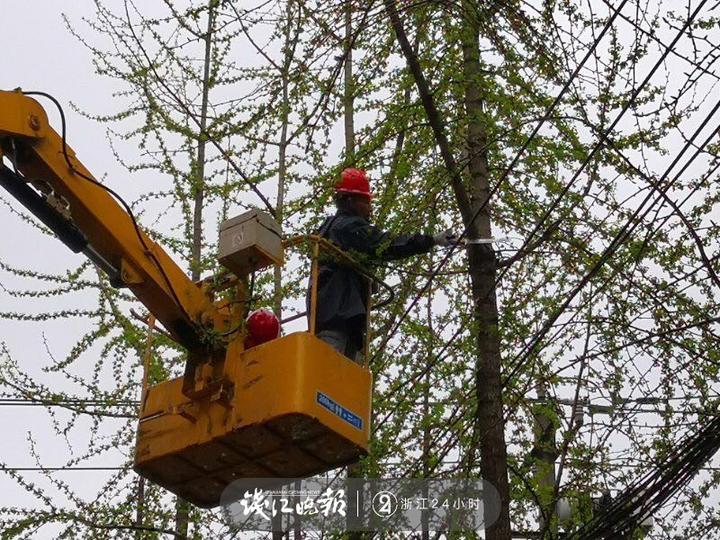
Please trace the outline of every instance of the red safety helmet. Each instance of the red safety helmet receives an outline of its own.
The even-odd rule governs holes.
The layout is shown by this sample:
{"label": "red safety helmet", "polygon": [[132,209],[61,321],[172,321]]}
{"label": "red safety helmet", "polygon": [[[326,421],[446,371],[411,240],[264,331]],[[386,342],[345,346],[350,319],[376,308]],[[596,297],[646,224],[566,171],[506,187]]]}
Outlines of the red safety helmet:
{"label": "red safety helmet", "polygon": [[246,348],[262,344],[277,338],[280,333],[280,322],[276,315],[271,311],[267,309],[259,309],[250,313],[247,319],[247,333]]}
{"label": "red safety helmet", "polygon": [[355,168],[347,168],[342,171],[340,182],[336,184],[335,189],[336,193],[342,193],[347,194],[360,195],[371,199],[373,196],[370,190],[370,186],[368,176],[364,170]]}

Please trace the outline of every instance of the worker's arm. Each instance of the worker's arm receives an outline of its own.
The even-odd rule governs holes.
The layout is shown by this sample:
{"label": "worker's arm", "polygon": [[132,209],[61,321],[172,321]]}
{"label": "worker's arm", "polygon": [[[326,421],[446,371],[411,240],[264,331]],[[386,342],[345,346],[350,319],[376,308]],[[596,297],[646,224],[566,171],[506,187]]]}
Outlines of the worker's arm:
{"label": "worker's arm", "polygon": [[393,260],[405,258],[430,251],[435,244],[432,236],[420,233],[409,235],[408,234],[395,236],[372,225],[362,218],[356,218],[351,221],[342,233],[342,242],[350,251],[356,251],[381,260]]}

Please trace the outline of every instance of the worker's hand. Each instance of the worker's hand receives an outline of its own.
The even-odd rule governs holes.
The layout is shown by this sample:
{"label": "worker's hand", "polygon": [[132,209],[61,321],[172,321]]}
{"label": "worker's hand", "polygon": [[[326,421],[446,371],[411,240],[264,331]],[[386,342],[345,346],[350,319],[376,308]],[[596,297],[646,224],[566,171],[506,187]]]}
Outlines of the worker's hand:
{"label": "worker's hand", "polygon": [[434,235],[433,238],[435,245],[446,247],[455,246],[459,244],[458,237],[459,236],[449,229],[445,231]]}

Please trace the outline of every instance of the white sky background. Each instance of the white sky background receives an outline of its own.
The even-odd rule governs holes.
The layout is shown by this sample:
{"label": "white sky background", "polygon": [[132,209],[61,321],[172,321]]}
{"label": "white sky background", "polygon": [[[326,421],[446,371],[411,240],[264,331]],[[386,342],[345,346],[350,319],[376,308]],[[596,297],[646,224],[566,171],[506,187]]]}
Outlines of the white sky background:
{"label": "white sky background", "polygon": [[[115,190],[129,202],[148,189],[167,188],[169,177],[158,178],[156,173],[129,174],[116,160],[107,139],[104,125],[84,117],[73,110],[71,103],[86,113],[106,114],[119,109],[120,104],[110,95],[119,88],[115,81],[95,74],[89,52],[68,30],[62,18],[64,12],[83,36],[91,33],[79,19],[95,14],[93,2],[89,0],[62,2],[50,0],[0,0],[2,11],[0,18],[0,35],[10,54],[0,61],[0,89],[9,90],[18,87],[50,93],[63,105],[67,122],[67,141],[90,172]],[[39,368],[51,362],[48,349],[57,360],[65,357],[87,328],[81,317],[33,324],[8,321],[0,321],[0,341],[5,342],[12,357],[18,361],[21,368],[52,388],[71,391],[63,376],[43,373]],[[5,428],[5,435],[0,438],[0,461],[7,467],[37,467],[28,451],[27,433],[31,430],[42,459],[41,466],[59,466],[72,457],[66,450],[67,444],[55,435],[45,407],[0,407],[0,421]],[[3,203],[0,212],[0,228],[12,234],[4,234],[0,246],[0,260],[11,266],[45,271],[50,274],[62,273],[81,264],[85,256],[74,254],[55,238],[42,234],[30,225],[21,222]],[[93,307],[95,293],[74,294],[60,300],[14,298],[0,291],[1,312],[21,311],[37,313],[50,310]],[[54,474],[69,483],[80,497],[93,497],[110,472],[67,471]],[[19,506],[36,503],[15,481],[4,474],[0,474],[0,506]],[[20,280],[3,272],[0,283],[3,287],[25,290],[34,286],[47,287],[43,282]],[[82,417],[68,438],[81,454],[87,443],[87,432]],[[126,457],[109,453],[100,461],[83,463],[83,466],[116,466],[126,462]],[[59,115],[50,101],[36,97],[46,110],[52,126],[60,132]],[[0,197],[20,211],[21,206],[2,190]],[[207,241],[214,242],[213,221],[207,219]],[[121,155],[132,162],[133,147],[121,148]],[[39,473],[27,472],[27,477],[44,484]],[[102,39],[91,35],[93,42]],[[73,372],[84,375],[74,367]]]}
{"label": "white sky background", "polygon": [[[94,17],[94,3],[90,0],[64,2],[49,0],[0,0],[0,36],[9,54],[0,61],[0,89],[38,90],[52,94],[63,106],[67,122],[67,141],[90,172],[115,190],[129,202],[144,191],[168,187],[169,177],[158,178],[156,173],[129,174],[116,160],[106,136],[104,125],[84,117],[73,110],[71,103],[86,113],[106,114],[120,109],[121,104],[111,96],[119,87],[115,81],[95,74],[89,51],[66,29],[62,14],[67,15],[81,35],[89,35],[94,43],[103,40],[87,29],[80,19],[84,16]],[[0,341],[6,344],[10,354],[25,371],[50,387],[68,391],[73,389],[61,375],[44,373],[40,368],[51,363],[50,352],[57,360],[65,357],[87,328],[81,317],[32,324],[0,320]],[[84,261],[84,256],[74,254],[55,238],[45,235],[19,219],[3,201],[7,201],[13,209],[22,210],[22,206],[3,190],[0,194],[0,226],[5,233],[0,240],[0,260],[11,266],[57,274],[76,267]],[[5,429],[0,441],[0,463],[8,467],[34,467],[38,465],[28,453],[28,435],[31,431],[44,467],[60,466],[73,457],[67,450],[67,443],[55,434],[47,410],[42,407],[0,406],[0,421]],[[59,300],[15,298],[0,291],[0,312],[20,311],[34,313],[57,309],[92,308],[95,303],[95,293],[74,294]],[[78,496],[89,501],[112,472],[82,471],[54,472],[55,477],[67,482]],[[0,506],[35,506],[38,502],[6,474],[0,474]],[[81,455],[88,442],[87,422],[82,416],[67,438]],[[2,271],[0,285],[9,289],[46,288],[44,282],[20,280]],[[117,466],[127,461],[127,456],[109,452],[100,460],[83,462],[82,466]],[[54,104],[42,98],[36,98],[47,111],[51,125],[60,132],[60,120]],[[120,154],[132,163],[133,147],[121,143]],[[207,217],[207,241],[215,243],[213,219]],[[39,473],[23,472],[27,479],[48,485]],[[87,373],[81,373],[79,361],[71,371],[81,376],[91,374],[89,364]],[[47,527],[39,538],[52,538],[52,528]],[[265,193],[274,201],[274,193]],[[292,327],[303,326],[301,320]],[[59,410],[59,418],[66,416]]]}
{"label": "white sky background", "polygon": [[[0,59],[0,89],[7,90],[20,86],[25,90],[38,90],[51,93],[63,104],[68,122],[68,141],[91,172],[129,200],[149,188],[140,181],[142,175],[130,175],[116,162],[106,138],[104,126],[75,113],[70,106],[71,101],[84,111],[106,113],[117,108],[110,95],[117,88],[111,79],[95,75],[88,51],[67,30],[61,16],[62,11],[72,20],[79,21],[82,15],[92,16],[94,8],[91,0],[0,0],[0,34],[4,53]],[[76,266],[83,260],[82,256],[72,254],[63,244],[20,221],[4,204],[0,204],[0,260],[13,266],[57,273]],[[37,466],[28,454],[27,432],[32,430],[46,466],[61,465],[66,460],[65,443],[55,436],[46,410],[41,407],[0,407],[0,421],[4,428],[0,443],[0,462],[10,467]],[[22,368],[47,383],[65,379],[43,373],[37,367],[50,363],[43,339],[43,333],[55,358],[63,358],[83,331],[82,320],[70,319],[69,321],[29,324],[0,321],[0,340],[6,343],[13,357],[20,361]],[[105,473],[71,471],[56,474],[65,479],[80,496],[93,496]],[[19,506],[33,503],[33,499],[9,477],[0,473],[0,506]],[[18,310],[40,312],[48,310],[48,299],[14,299],[0,291],[2,312]],[[7,273],[1,273],[0,284],[9,288],[31,288],[26,281],[10,280]],[[82,296],[76,293],[72,297],[73,306],[90,308],[93,304],[93,295]],[[54,107],[47,101],[39,100],[47,110],[52,125],[59,130],[59,119]],[[73,442],[82,450],[82,430],[80,425],[72,431]],[[125,461],[119,454],[114,462],[109,455],[98,465],[113,466]],[[0,191],[3,200],[12,202],[14,208],[20,207],[10,196]],[[682,61],[675,60],[680,69],[689,70]],[[619,20],[618,27],[627,29],[627,24]],[[30,480],[34,473],[26,473]]]}
{"label": "white sky background", "polygon": [[[61,2],[50,0],[0,0],[0,34],[5,53],[0,61],[0,89],[9,90],[17,87],[48,92],[56,97],[64,107],[68,122],[68,141],[88,169],[99,179],[106,174],[108,184],[131,200],[137,192],[128,175],[115,159],[105,138],[104,127],[75,113],[70,106],[71,102],[86,111],[106,112],[113,86],[111,80],[94,75],[88,52],[67,30],[61,17],[61,11],[76,19],[93,12],[92,1]],[[0,440],[0,461],[10,467],[36,466],[28,452],[27,432],[32,431],[46,466],[62,465],[67,456],[64,442],[56,439],[46,409],[39,407],[0,407],[0,421],[4,433]],[[2,204],[0,212],[0,260],[17,267],[43,269],[50,273],[60,273],[81,263],[82,256],[73,254],[61,243],[23,223]],[[63,322],[39,323],[30,327],[26,324],[3,321],[0,325],[0,337],[23,368],[36,375],[44,382],[64,380],[60,377],[43,374],[36,367],[50,362],[42,338],[44,334],[56,358],[63,358],[83,331],[83,320],[75,318]],[[70,483],[80,496],[92,497],[105,473],[68,471],[57,476]],[[3,473],[0,477],[0,506],[33,504],[32,498],[9,477]],[[54,307],[41,300],[14,299],[3,293],[1,311],[12,311],[22,305],[26,311],[40,312]],[[51,124],[59,132],[59,115],[49,102],[41,101],[49,115]],[[9,288],[28,288],[28,283],[9,279],[8,273],[3,273],[1,284]],[[92,307],[92,295],[83,306],[81,295],[73,295],[72,303],[79,307]],[[75,429],[73,442],[82,450],[83,441],[76,435],[82,431]],[[124,460],[119,456],[112,464],[109,459],[100,465],[114,466]],[[27,473],[29,479],[41,479],[38,473]],[[3,192],[0,196],[7,201],[13,199]],[[28,304],[38,308],[28,310]]]}

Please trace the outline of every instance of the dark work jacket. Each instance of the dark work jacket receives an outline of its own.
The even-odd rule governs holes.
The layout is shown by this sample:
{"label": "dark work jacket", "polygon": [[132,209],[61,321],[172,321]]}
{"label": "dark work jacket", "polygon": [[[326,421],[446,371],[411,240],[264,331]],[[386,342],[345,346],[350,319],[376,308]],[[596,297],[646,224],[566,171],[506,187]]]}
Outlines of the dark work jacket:
{"label": "dark work jacket", "polygon": [[[317,234],[331,241],[361,264],[365,265],[390,260],[400,259],[427,252],[431,249],[434,244],[432,236],[421,234],[394,236],[372,225],[362,217],[339,209],[335,216],[328,216],[320,227]],[[368,280],[351,268],[327,255],[321,255],[319,268],[317,306],[317,331],[332,328],[346,329],[350,326],[359,331],[364,331],[368,300]]]}

